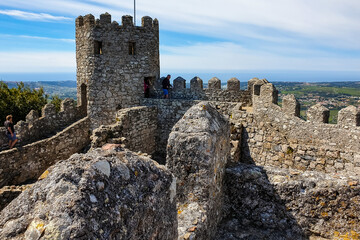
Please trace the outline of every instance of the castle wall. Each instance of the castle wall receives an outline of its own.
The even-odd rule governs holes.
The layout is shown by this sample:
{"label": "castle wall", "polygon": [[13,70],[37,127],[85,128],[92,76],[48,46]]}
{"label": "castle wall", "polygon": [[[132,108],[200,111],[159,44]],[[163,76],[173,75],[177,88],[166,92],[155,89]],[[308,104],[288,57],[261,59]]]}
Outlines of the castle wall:
{"label": "castle wall", "polygon": [[82,150],[89,142],[89,119],[86,117],[71,125],[52,137],[26,145],[20,148],[16,148],[0,152],[0,186],[15,184],[20,184],[26,181],[36,179],[50,166],[59,161],[67,158],[73,154]]}
{"label": "castle wall", "polygon": [[11,201],[17,197],[24,191],[32,186],[32,184],[28,184],[30,185],[14,186],[6,186],[0,189],[0,211],[8,205]]}
{"label": "castle wall", "polygon": [[212,239],[216,231],[216,227],[222,216],[223,190],[223,178],[225,169],[225,165],[230,153],[230,145],[229,141],[230,133],[229,123],[227,119],[213,108],[209,102],[200,102],[188,110],[180,121],[176,123],[171,132],[167,144],[167,161],[166,165],[176,178],[176,192],[178,208],[178,231],[180,239]]}
{"label": "castle wall", "polygon": [[[75,106],[75,103],[73,99],[67,98],[62,101],[60,111],[56,112],[54,104],[46,104],[42,109],[42,113],[40,118],[38,113],[33,110],[27,115],[25,121],[20,121],[14,126],[17,137],[20,139],[16,146],[23,145],[34,142],[40,139],[48,137],[49,135],[53,135],[60,130],[86,116],[83,106]],[[0,147],[4,149],[8,148],[8,141],[6,135],[6,128],[0,128]]]}
{"label": "castle wall", "polygon": [[[202,88],[202,80],[197,77],[192,79],[192,85],[190,85],[190,88],[186,88],[186,80],[181,77],[177,77],[173,82],[173,88],[169,90],[169,96],[171,99],[194,100],[216,101],[223,102],[240,102],[244,106],[252,106],[252,98],[250,90],[240,90],[240,84],[239,80],[235,79],[230,79],[228,82],[227,89],[221,89],[221,80],[217,79],[216,83],[212,83],[214,78],[210,79],[208,84],[208,88]],[[154,91],[154,98],[162,98],[163,94],[162,90]]]}
{"label": "castle wall", "polygon": [[358,150],[360,147],[360,129],[356,127],[346,129],[338,125],[325,124],[323,123],[306,122],[292,115],[288,115],[282,112],[279,106],[272,104],[267,107],[255,109],[253,113],[242,111],[235,111],[232,116],[232,121],[239,123],[237,127],[243,127],[243,136],[241,161],[249,163],[255,163],[262,166],[266,165],[303,170],[314,170],[331,173],[344,171],[360,174],[360,154]]}
{"label": "castle wall", "polygon": [[159,78],[159,28],[157,19],[153,20],[149,17],[143,17],[142,22],[142,26],[134,26],[132,20],[132,16],[123,16],[121,26],[116,21],[111,22],[111,17],[108,13],[100,15],[100,20],[96,20],[92,15],[81,16],[76,19],[76,49],[77,71],[78,101],[87,100],[87,107],[92,129],[96,128],[102,124],[109,124],[114,123],[114,117],[118,109],[136,106],[140,105],[141,100],[144,96],[144,81],[145,77],[149,77],[151,82]]}
{"label": "castle wall", "polygon": [[240,90],[236,91],[232,90],[228,90],[220,89],[221,90],[215,89],[205,89],[206,100],[212,101],[229,102],[238,102],[242,103],[243,106],[250,106],[252,105],[252,101],[250,92],[247,90]]}
{"label": "castle wall", "polygon": [[[166,152],[166,148],[169,135],[173,127],[183,116],[189,108],[196,104],[200,102],[199,100],[191,100],[169,99],[148,99],[144,98],[143,101],[143,105],[150,106],[155,106],[157,110],[156,152],[155,154],[156,160],[164,164],[165,164]],[[240,103],[232,102],[209,102],[212,106],[225,116],[230,117],[233,109]]]}
{"label": "castle wall", "polygon": [[156,150],[156,142],[155,137],[157,133],[157,109],[154,107],[136,107],[119,110],[116,116],[116,123],[112,125],[102,126],[94,130],[91,137],[92,142],[91,145],[92,148],[100,147],[107,143],[116,143],[123,144],[124,146],[132,151],[146,153],[150,155],[154,154]]}

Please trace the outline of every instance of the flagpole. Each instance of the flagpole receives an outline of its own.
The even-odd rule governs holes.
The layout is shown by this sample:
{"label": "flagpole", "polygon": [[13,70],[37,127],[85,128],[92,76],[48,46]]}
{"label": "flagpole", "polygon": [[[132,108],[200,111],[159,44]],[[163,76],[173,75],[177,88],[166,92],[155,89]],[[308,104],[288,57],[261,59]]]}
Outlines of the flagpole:
{"label": "flagpole", "polygon": [[134,0],[134,26],[136,26],[136,6],[135,1],[137,0]]}

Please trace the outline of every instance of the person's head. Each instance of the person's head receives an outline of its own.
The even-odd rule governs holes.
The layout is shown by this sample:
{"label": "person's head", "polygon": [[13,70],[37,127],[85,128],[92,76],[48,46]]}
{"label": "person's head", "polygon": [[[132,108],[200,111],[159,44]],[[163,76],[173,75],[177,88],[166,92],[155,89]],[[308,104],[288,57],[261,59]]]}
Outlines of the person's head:
{"label": "person's head", "polygon": [[12,115],[8,115],[6,118],[6,120],[11,121],[12,119]]}
{"label": "person's head", "polygon": [[167,76],[167,79],[170,79],[171,77],[171,75],[169,73]]}

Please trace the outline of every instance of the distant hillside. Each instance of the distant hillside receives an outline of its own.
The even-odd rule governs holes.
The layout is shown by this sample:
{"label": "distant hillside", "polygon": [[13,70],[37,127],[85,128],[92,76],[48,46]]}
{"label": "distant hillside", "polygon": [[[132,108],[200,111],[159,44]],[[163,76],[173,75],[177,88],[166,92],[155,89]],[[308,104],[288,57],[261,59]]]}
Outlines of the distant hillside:
{"label": "distant hillside", "polygon": [[[61,99],[67,98],[71,98],[76,100],[77,89],[76,88],[76,81],[39,81],[35,82],[24,82],[25,85],[30,87],[31,88],[38,88],[43,87],[46,94],[50,96],[54,95],[58,95]],[[10,88],[18,87],[17,86],[16,82],[5,82],[8,86]]]}

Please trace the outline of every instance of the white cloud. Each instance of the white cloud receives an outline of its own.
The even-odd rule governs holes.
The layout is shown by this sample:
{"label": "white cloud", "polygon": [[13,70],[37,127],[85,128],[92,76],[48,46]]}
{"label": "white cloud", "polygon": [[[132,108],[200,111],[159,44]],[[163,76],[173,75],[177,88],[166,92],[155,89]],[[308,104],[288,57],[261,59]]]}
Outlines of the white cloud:
{"label": "white cloud", "polygon": [[14,73],[25,72],[74,72],[76,68],[75,52],[58,52],[54,51],[52,52],[0,52],[0,72]]}
{"label": "white cloud", "polygon": [[166,53],[161,54],[161,68],[165,70],[209,70],[213,71],[234,70],[330,70],[355,71],[359,71],[360,62],[360,58],[344,58],[340,59],[332,56],[328,56],[324,53],[321,55],[308,53],[308,55],[300,57],[283,56],[263,51],[251,50],[244,48],[238,44],[223,42],[218,43],[200,44],[189,46],[176,47],[172,46],[165,46],[161,49]]}
{"label": "white cloud", "polygon": [[[137,0],[137,23],[142,15],[147,15],[160,20],[160,30],[167,30],[179,33],[186,33],[214,37],[227,43],[200,44],[182,47],[161,46],[167,53],[161,55],[162,67],[168,68],[197,69],[271,69],[321,69],[356,70],[360,69],[360,13],[360,0],[318,0],[314,1],[294,0],[221,0],[184,0],[180,1],[172,0],[155,0],[149,1]],[[12,0],[1,2],[0,6],[5,6],[11,8],[20,8],[32,12],[45,12],[52,16],[58,16],[74,17],[91,13],[98,18],[101,13],[108,12],[112,15],[112,19],[121,22],[121,16],[127,14],[133,15],[133,1],[103,0],[54,0],[50,1],[38,0]],[[191,39],[192,43],[197,40]]]}
{"label": "white cloud", "polygon": [[65,17],[61,16],[55,16],[45,13],[38,13],[28,12],[17,10],[0,10],[0,14],[5,15],[11,16],[17,18],[34,21],[56,21],[71,20],[72,18]]}
{"label": "white cloud", "polygon": [[[138,22],[142,15],[149,15],[159,19],[161,29],[218,37],[232,41],[239,41],[243,36],[271,41],[282,41],[287,38],[293,38],[294,42],[299,36],[323,45],[351,49],[360,49],[360,6],[360,0],[318,0],[314,1],[294,0],[256,0],[252,1],[246,0],[206,0],[184,0],[180,1],[172,0],[155,0],[149,1],[137,0]],[[120,21],[122,14],[133,14],[133,1],[103,0],[90,0],[86,2],[75,0],[54,0],[50,1],[38,0],[13,0],[6,1],[0,5],[16,8],[20,6],[24,9],[28,9],[75,16],[91,13],[98,15],[105,12],[112,14],[114,20]]]}
{"label": "white cloud", "polygon": [[4,34],[0,34],[0,37],[15,38],[23,38],[39,40],[53,41],[57,41],[71,43],[75,43],[75,39],[57,38],[53,38],[37,36],[23,35],[18,35]]}

